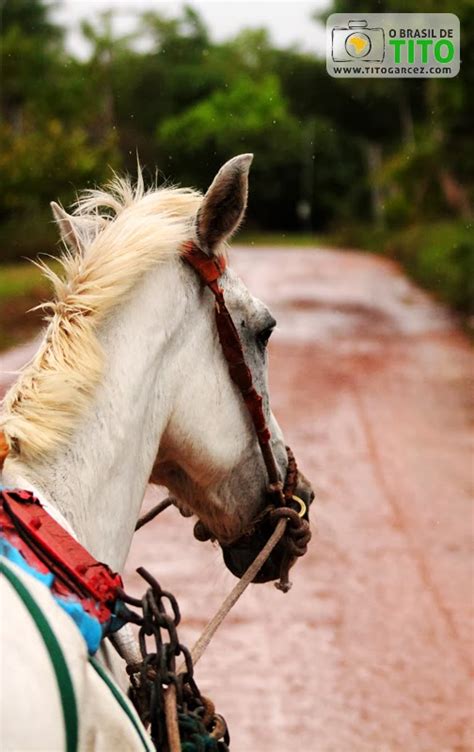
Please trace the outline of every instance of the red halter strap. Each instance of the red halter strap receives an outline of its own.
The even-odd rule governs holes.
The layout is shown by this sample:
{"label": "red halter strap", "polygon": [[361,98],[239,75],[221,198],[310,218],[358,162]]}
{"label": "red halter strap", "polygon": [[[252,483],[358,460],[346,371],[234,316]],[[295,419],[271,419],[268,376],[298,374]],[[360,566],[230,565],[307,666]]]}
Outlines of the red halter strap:
{"label": "red halter strap", "polygon": [[256,432],[269,477],[269,491],[279,496],[279,504],[284,502],[281,483],[276,463],[270,443],[271,436],[263,410],[262,399],[254,387],[251,372],[246,363],[240,338],[224,300],[224,292],[217,282],[227,266],[224,256],[210,257],[205,253],[192,241],[188,241],[182,245],[184,251],[183,258],[198,274],[204,283],[212,292],[216,300],[215,317],[220,342],[224,356],[228,364],[231,379],[235,383],[241,394],[249,413]]}
{"label": "red halter strap", "polygon": [[227,262],[225,256],[211,257],[205,253],[192,241],[187,241],[183,244],[184,256],[185,259],[197,272],[206,285],[210,287],[215,295],[222,294],[222,291],[216,283],[227,267]]}

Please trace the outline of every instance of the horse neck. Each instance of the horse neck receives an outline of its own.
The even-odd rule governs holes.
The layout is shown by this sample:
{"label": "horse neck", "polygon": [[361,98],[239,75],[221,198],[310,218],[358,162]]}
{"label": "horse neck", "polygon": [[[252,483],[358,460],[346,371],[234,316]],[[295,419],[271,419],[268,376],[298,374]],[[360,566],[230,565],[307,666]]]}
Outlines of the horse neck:
{"label": "horse neck", "polygon": [[100,332],[105,364],[103,379],[89,410],[76,429],[71,440],[51,461],[31,467],[15,463],[5,475],[9,482],[37,489],[43,498],[59,510],[73,529],[79,541],[98,559],[107,563],[116,570],[122,570],[130,545],[146,487],[169,415],[169,391],[166,384],[166,367],[175,334],[183,318],[186,304],[184,291],[180,287],[178,264],[171,262],[155,270],[139,283],[131,298],[117,310]]}

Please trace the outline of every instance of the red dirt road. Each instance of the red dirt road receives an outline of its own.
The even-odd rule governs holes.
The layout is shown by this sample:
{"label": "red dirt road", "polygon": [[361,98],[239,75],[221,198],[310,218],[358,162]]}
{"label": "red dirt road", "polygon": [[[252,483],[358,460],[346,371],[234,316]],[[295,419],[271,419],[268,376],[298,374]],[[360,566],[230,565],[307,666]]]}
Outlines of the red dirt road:
{"label": "red dirt road", "polygon": [[[305,474],[314,482],[317,499],[312,510],[313,538],[308,555],[293,570],[294,588],[285,596],[270,585],[251,586],[220,630],[195,671],[203,693],[210,695],[230,725],[233,752],[467,752],[474,749],[473,686],[472,427],[469,421],[474,365],[471,348],[449,315],[416,287],[391,262],[361,253],[309,250],[234,249],[231,260],[252,291],[268,303],[280,323],[271,344],[271,393],[274,410]],[[192,539],[192,523],[168,509],[156,523],[136,534],[127,572],[129,588],[138,583],[132,569],[140,563],[155,572],[164,586],[178,595],[183,615],[182,640],[191,645],[235,580],[223,567],[219,550]],[[14,368],[26,353],[0,361],[1,369]]]}

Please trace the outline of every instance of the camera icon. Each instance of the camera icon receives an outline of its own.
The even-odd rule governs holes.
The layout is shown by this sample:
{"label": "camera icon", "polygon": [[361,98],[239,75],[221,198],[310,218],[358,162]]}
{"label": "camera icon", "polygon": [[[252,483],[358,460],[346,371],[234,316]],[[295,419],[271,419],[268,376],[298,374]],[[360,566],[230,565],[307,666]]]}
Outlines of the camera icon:
{"label": "camera icon", "polygon": [[343,27],[335,27],[332,31],[332,44],[331,51],[333,62],[352,62],[355,60],[363,60],[369,62],[383,62],[385,51],[385,34],[383,28],[369,28],[367,20],[349,20],[347,26]]}

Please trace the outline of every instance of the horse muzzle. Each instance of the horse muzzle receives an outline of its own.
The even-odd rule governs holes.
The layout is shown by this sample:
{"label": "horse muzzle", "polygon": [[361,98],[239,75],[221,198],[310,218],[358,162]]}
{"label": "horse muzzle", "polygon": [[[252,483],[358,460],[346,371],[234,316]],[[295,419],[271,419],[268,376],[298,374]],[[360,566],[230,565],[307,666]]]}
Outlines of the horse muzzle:
{"label": "horse muzzle", "polygon": [[[279,579],[284,561],[292,567],[298,557],[304,554],[311,536],[309,525],[309,508],[314,499],[314,492],[309,482],[302,473],[298,472],[293,496],[297,498],[287,504],[292,512],[288,522],[287,531],[275,547],[253,580],[254,583],[262,583]],[[273,533],[277,521],[274,513],[278,511],[277,507],[258,519],[249,531],[230,544],[222,546],[224,562],[229,570],[237,577],[241,578]],[[303,502],[305,508],[303,513],[303,508],[299,500]]]}

